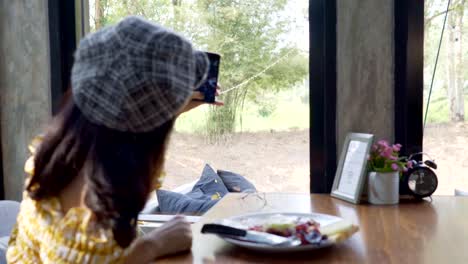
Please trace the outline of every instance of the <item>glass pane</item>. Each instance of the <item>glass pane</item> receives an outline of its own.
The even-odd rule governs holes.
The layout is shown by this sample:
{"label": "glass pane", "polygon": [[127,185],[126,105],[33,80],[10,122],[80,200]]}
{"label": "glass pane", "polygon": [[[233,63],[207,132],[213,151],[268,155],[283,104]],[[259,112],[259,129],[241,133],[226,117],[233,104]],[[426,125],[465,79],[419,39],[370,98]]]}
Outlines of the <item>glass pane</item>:
{"label": "glass pane", "polygon": [[[440,54],[429,103],[424,134],[424,151],[433,157],[438,165],[437,173],[439,181],[439,187],[435,194],[444,195],[453,195],[455,189],[468,190],[468,153],[466,149],[468,141],[468,127],[465,120],[467,116],[468,69],[467,65],[468,49],[468,1],[451,1],[444,33],[441,44]],[[424,102],[427,103],[431,89],[431,85],[434,68],[448,1],[444,0],[425,1],[425,52],[424,77],[425,90]]]}
{"label": "glass pane", "polygon": [[177,121],[166,161],[166,177],[163,188],[170,190],[198,179],[206,163],[217,169],[226,170],[242,174],[253,183],[259,191],[300,192],[309,192],[309,139],[308,28],[308,1],[298,0],[251,0],[247,1],[225,0],[136,0],[132,1],[110,0],[90,0],[90,25],[93,30],[115,23],[125,16],[132,14],[140,15],[181,33],[192,41],[197,48],[222,54],[219,82],[223,93],[219,99],[226,104],[221,107],[204,105],[181,116]]}

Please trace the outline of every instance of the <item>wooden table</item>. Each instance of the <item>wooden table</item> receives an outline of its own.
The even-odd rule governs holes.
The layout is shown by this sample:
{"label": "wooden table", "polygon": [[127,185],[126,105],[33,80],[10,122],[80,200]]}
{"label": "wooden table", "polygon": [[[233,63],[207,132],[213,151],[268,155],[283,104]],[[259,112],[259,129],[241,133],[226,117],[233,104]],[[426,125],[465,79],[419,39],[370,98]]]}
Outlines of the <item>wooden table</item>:
{"label": "wooden table", "polygon": [[[157,263],[318,263],[468,263],[468,197],[435,197],[432,203],[426,202],[403,202],[396,206],[355,205],[333,198],[328,195],[276,194],[260,194],[260,196],[240,194],[230,194],[224,198],[203,217],[201,221],[193,226],[194,239],[191,253],[176,256],[164,259]],[[264,254],[235,247],[212,235],[201,235],[200,230],[202,225],[217,219],[246,213],[275,211],[307,213],[314,212],[335,215],[348,219],[360,227],[360,231],[344,243],[324,250],[320,250],[297,254]]]}

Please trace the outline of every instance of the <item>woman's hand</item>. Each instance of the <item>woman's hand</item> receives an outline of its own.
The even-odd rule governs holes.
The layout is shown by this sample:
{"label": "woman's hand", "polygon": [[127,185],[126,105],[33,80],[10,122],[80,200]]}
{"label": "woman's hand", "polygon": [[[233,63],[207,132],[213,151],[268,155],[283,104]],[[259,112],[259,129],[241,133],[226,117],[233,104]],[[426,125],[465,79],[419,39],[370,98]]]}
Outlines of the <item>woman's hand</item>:
{"label": "woman's hand", "polygon": [[[209,104],[206,102],[204,102],[204,94],[198,91],[194,91],[192,95],[190,101],[179,111],[178,115],[179,115],[186,112],[191,110],[199,106],[205,104]],[[217,101],[213,103],[210,105],[221,106],[225,104],[222,102]],[[218,96],[219,94],[219,87],[218,87],[215,95]]]}
{"label": "woman's hand", "polygon": [[153,250],[156,254],[155,258],[163,256],[177,253],[190,250],[192,245],[192,232],[191,228],[190,223],[186,221],[185,217],[181,216],[176,216],[175,218],[149,233],[145,235],[148,240],[153,242],[154,246]]}
{"label": "woman's hand", "polygon": [[191,250],[192,240],[192,233],[190,225],[186,220],[185,217],[177,216],[175,218],[156,229],[137,239],[132,246],[127,259],[126,263],[147,263],[157,258],[164,256],[186,251]]}

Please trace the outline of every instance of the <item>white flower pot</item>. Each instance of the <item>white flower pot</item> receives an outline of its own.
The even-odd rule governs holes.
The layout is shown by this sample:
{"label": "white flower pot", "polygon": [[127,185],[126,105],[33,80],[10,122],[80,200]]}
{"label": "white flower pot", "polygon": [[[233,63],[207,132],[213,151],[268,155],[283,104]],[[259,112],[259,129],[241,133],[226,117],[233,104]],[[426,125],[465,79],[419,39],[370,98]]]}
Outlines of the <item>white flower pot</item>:
{"label": "white flower pot", "polygon": [[399,200],[399,172],[389,172],[385,173],[375,172],[370,172],[368,176],[367,188],[368,194],[368,199],[369,203],[377,205],[391,205],[398,204]]}

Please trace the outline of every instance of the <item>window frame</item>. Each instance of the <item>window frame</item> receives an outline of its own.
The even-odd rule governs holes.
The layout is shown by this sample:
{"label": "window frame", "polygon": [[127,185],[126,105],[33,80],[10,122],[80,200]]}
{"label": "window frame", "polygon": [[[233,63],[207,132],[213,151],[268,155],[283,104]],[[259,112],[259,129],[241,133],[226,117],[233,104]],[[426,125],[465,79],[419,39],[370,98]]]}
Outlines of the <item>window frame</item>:
{"label": "window frame", "polygon": [[309,32],[310,46],[309,65],[310,85],[309,89],[310,93],[310,187],[310,193],[330,193],[333,185],[337,163],[336,132],[336,41],[336,25],[337,21],[336,0],[309,0]]}
{"label": "window frame", "polygon": [[395,103],[395,140],[403,145],[402,153],[406,155],[422,151],[423,137],[423,103],[424,81],[423,77],[424,49],[424,1],[417,1],[395,0]]}
{"label": "window frame", "polygon": [[403,144],[402,153],[405,155],[422,151],[423,139],[423,106],[424,80],[423,76],[424,58],[424,1],[417,1],[395,0],[395,103],[395,141]]}
{"label": "window frame", "polygon": [[[395,104],[394,109],[395,121],[395,141],[403,145],[401,152],[405,156],[423,151],[423,123],[424,77],[423,73],[424,65],[424,1],[413,0],[409,1],[405,0],[395,0],[394,4],[395,20],[395,29],[394,33],[395,43]],[[406,188],[400,188],[400,194],[405,194]],[[421,160],[420,155],[416,159]]]}
{"label": "window frame", "polygon": [[77,34],[79,27],[77,29],[77,15],[76,1],[48,0],[48,7],[49,29],[50,61],[50,81],[52,113],[53,114],[57,113],[62,98],[70,85],[69,77],[71,73],[71,69],[73,64],[73,53],[77,46]]}

